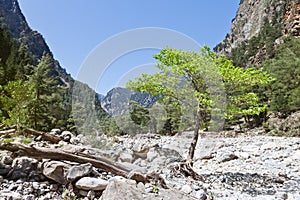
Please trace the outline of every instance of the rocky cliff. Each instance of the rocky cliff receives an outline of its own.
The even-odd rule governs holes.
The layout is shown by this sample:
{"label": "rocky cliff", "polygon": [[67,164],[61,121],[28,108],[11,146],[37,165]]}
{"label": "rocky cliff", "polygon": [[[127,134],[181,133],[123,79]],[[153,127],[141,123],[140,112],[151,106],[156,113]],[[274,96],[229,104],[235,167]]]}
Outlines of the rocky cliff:
{"label": "rocky cliff", "polygon": [[[31,29],[28,24],[20,8],[19,4],[17,0],[0,0],[0,25],[4,26],[8,30],[12,37],[16,41],[27,49],[29,54],[32,59],[33,63],[37,64],[39,59],[41,58],[44,53],[51,55],[53,58],[53,55],[51,51],[43,37],[40,33]],[[72,77],[66,71],[63,67],[61,67],[58,61],[55,61],[55,69],[59,75],[61,80],[60,85],[69,85],[74,81]]]}
{"label": "rocky cliff", "polygon": [[268,24],[274,26],[279,24],[283,25],[282,28],[282,34],[287,34],[298,37],[300,36],[300,0],[286,0],[288,1],[280,0],[241,0],[236,16],[232,21],[230,32],[222,42],[214,48],[215,51],[222,54],[229,55],[233,49],[243,42],[246,42],[254,36],[258,35],[264,25]]}
{"label": "rocky cliff", "polygon": [[286,10],[284,18],[285,22],[284,27],[284,34],[289,34],[296,37],[300,37],[300,0],[293,0],[295,1],[290,0],[288,5],[286,8]]}
{"label": "rocky cliff", "polygon": [[0,23],[4,25],[8,29],[12,36],[20,42],[27,47],[31,56],[35,61],[42,56],[44,52],[52,55],[52,54],[49,48],[41,34],[36,31],[33,31],[29,26],[24,16],[21,11],[17,0],[0,0]]}

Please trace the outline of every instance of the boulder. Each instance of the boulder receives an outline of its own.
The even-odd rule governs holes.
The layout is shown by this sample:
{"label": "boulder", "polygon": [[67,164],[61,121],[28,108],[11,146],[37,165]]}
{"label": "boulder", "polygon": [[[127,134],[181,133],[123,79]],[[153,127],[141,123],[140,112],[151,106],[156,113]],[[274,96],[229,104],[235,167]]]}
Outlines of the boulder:
{"label": "boulder", "polygon": [[117,176],[110,179],[106,188],[102,195],[101,200],[111,200],[130,199],[140,200],[144,199],[143,192],[145,193],[145,191],[140,191],[136,186],[136,182],[131,180],[129,180],[119,176]]}
{"label": "boulder", "polygon": [[92,169],[92,164],[88,163],[84,164],[82,164],[77,166],[73,166],[68,170],[67,175],[67,180],[69,181],[73,181],[83,177],[86,176],[91,173],[93,168]]}
{"label": "boulder", "polygon": [[23,178],[27,178],[30,173],[32,174],[33,173],[31,172],[36,170],[38,165],[38,161],[36,159],[25,157],[21,157],[13,160],[12,166],[13,170],[11,174],[11,179],[14,180],[15,180]]}
{"label": "boulder", "polygon": [[67,173],[71,166],[63,162],[57,161],[48,161],[43,164],[43,174],[48,178],[57,182],[57,183],[64,184],[67,182],[66,175],[67,177]]}
{"label": "boulder", "polygon": [[115,176],[108,181],[108,184],[105,190],[104,190],[100,199],[103,200],[117,200],[124,199],[145,200],[162,200],[160,199],[169,200],[179,199],[182,200],[188,200],[195,199],[188,195],[178,191],[174,190],[162,189],[164,188],[158,188],[157,193],[153,192],[150,193],[145,190],[145,186],[141,186],[142,182],[137,185],[135,181],[126,179],[124,178],[119,176]]}

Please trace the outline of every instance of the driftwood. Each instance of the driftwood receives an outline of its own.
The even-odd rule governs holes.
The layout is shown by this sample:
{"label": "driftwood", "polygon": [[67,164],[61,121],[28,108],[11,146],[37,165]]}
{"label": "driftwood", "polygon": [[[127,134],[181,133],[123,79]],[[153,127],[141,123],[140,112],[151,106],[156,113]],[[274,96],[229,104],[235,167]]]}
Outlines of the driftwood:
{"label": "driftwood", "polygon": [[165,189],[170,189],[171,191],[175,191],[187,196],[192,200],[197,200],[193,197],[176,190],[172,187],[167,185],[164,179],[157,173],[153,173],[145,175],[140,173],[133,172],[133,170],[119,163],[116,163],[104,157],[94,156],[82,153],[76,154],[64,150],[39,147],[29,146],[18,143],[9,143],[7,144],[0,145],[0,150],[5,150],[10,151],[20,156],[26,156],[38,159],[49,159],[62,160],[80,163],[84,164],[85,163],[91,163],[94,167],[99,168],[117,175],[134,180],[138,182],[147,183],[154,183],[157,185],[159,185]]}
{"label": "driftwood", "polygon": [[12,134],[16,132],[16,129],[7,129],[9,130],[4,130],[0,131],[0,135],[4,135],[5,138],[6,136]]}
{"label": "driftwood", "polygon": [[94,167],[99,168],[117,175],[134,180],[138,182],[147,183],[154,183],[155,185],[159,185],[165,189],[170,189],[171,191],[175,191],[180,193],[185,196],[187,196],[192,200],[197,200],[195,198],[175,189],[171,186],[167,185],[164,179],[160,175],[156,173],[144,174],[139,173],[119,163],[114,162],[104,157],[90,155],[82,153],[75,153],[59,149],[46,148],[42,147],[36,147],[32,145],[30,146],[18,143],[9,143],[0,145],[0,150],[4,150],[12,152],[18,156],[25,156],[34,158],[39,159],[48,159],[61,160],[75,162],[84,164],[85,163],[91,163]]}
{"label": "driftwood", "polygon": [[[23,131],[24,133],[29,135],[40,136],[44,139],[48,141],[53,143],[57,143],[62,140],[64,140],[60,137],[49,133],[39,131],[29,128],[25,128]],[[15,134],[19,135],[21,133],[17,133],[17,130],[15,128],[11,127],[9,128],[11,129],[2,129],[0,132],[0,136],[4,137],[3,138],[7,137],[11,137],[11,135]]]}
{"label": "driftwood", "polygon": [[91,163],[94,167],[99,168],[112,173],[118,175],[136,180],[136,181],[145,183],[150,182],[147,177],[141,174],[137,173],[131,173],[132,169],[127,168],[127,167],[120,164],[121,163],[116,163],[104,157],[97,156],[93,156],[86,154],[80,153],[80,155],[69,152],[64,150],[47,148],[37,147],[25,145],[18,143],[10,143],[6,144],[0,145],[0,150],[6,150],[14,153],[20,156],[26,156],[38,159],[49,159],[62,160],[80,163]]}
{"label": "driftwood", "polygon": [[27,128],[23,130],[24,132],[24,133],[37,136],[41,136],[44,139],[53,143],[57,143],[62,140],[62,138],[58,136],[44,132],[38,131],[33,129]]}

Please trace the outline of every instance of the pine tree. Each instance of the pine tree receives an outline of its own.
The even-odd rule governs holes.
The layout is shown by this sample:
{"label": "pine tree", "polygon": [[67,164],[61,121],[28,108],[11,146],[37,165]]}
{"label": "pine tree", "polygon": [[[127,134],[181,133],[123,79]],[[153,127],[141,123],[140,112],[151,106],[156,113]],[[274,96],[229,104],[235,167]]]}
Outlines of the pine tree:
{"label": "pine tree", "polygon": [[34,100],[32,104],[33,109],[31,115],[31,120],[34,127],[39,130],[48,130],[64,123],[59,119],[62,119],[63,112],[65,112],[62,104],[64,91],[62,87],[59,86],[59,78],[57,72],[56,72],[53,58],[49,54],[44,54],[40,60],[33,74],[30,78],[30,82],[34,85],[34,89],[35,93]]}

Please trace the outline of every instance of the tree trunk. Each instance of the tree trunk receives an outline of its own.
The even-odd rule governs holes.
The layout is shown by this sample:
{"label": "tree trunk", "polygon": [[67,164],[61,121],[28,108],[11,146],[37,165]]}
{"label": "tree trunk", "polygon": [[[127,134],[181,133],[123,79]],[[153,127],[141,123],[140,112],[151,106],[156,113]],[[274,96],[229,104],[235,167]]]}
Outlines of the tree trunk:
{"label": "tree trunk", "polygon": [[195,124],[194,135],[193,139],[189,148],[189,152],[187,158],[187,160],[186,161],[192,165],[192,161],[194,157],[195,150],[198,140],[199,136],[200,122],[200,105],[198,102],[197,110],[195,114]]}
{"label": "tree trunk", "polygon": [[57,143],[62,140],[62,138],[58,136],[51,134],[43,132],[38,131],[33,129],[27,128],[23,130],[25,131],[24,132],[31,135],[40,136],[44,139],[53,143]]}
{"label": "tree trunk", "polygon": [[17,143],[10,143],[6,144],[0,145],[0,150],[5,150],[16,153],[19,156],[26,156],[38,159],[46,159],[63,160],[80,163],[91,163],[94,167],[99,168],[117,175],[136,180],[144,183],[149,182],[146,176],[139,174],[134,174],[130,175],[132,170],[119,163],[116,163],[104,157],[96,156],[81,153],[75,154],[77,153],[70,152],[63,150],[29,146]]}

